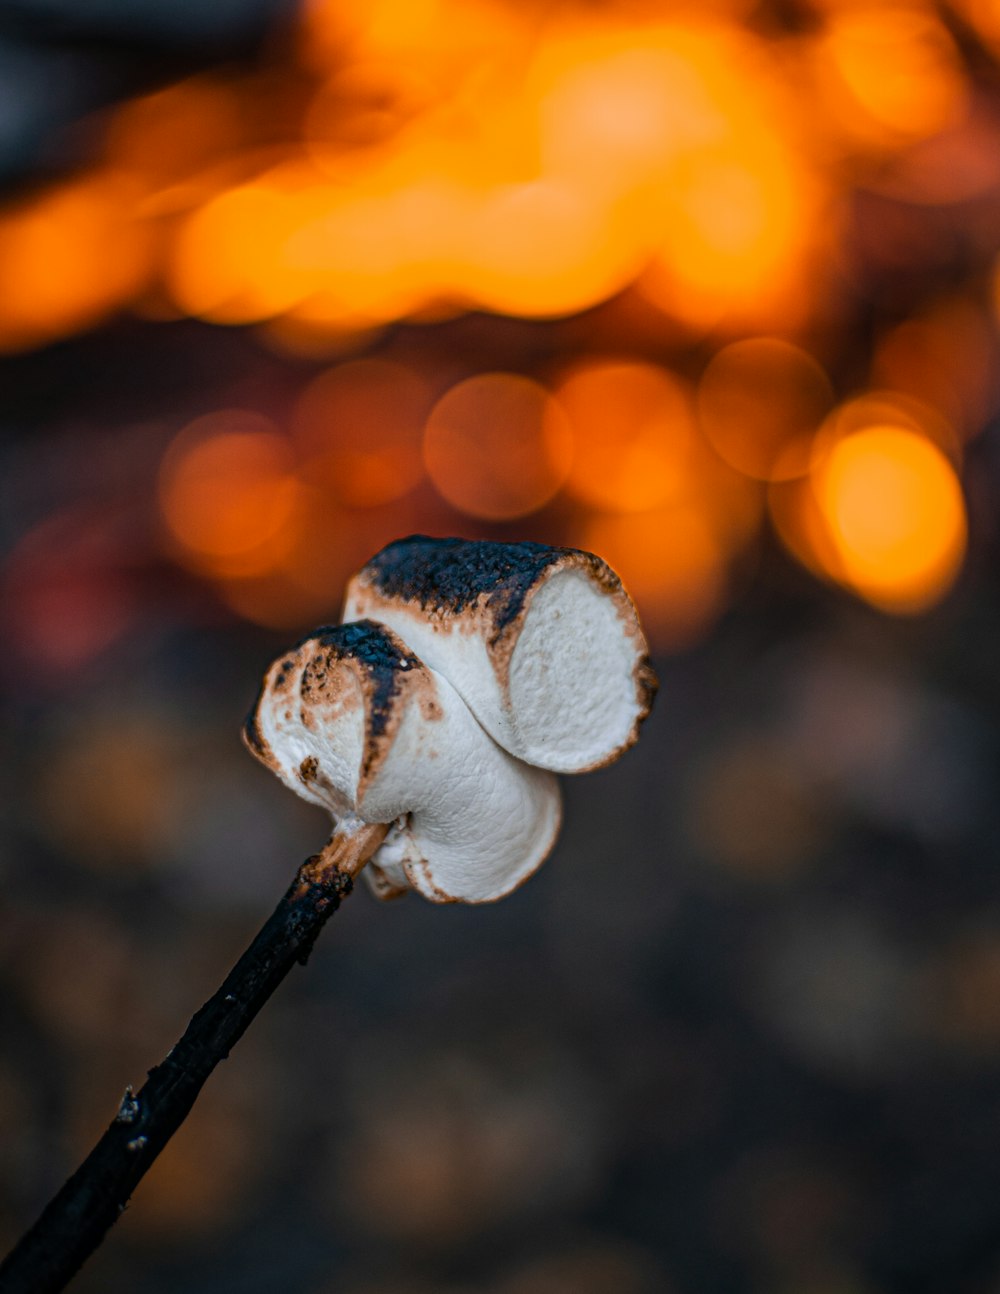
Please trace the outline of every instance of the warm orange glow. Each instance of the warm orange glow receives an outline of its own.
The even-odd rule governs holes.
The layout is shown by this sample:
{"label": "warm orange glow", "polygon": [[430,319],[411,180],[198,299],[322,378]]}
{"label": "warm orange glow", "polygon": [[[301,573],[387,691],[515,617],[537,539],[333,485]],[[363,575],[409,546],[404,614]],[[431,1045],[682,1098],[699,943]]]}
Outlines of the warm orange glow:
{"label": "warm orange glow", "polygon": [[877,607],[898,612],[920,611],[936,602],[953,583],[965,551],[966,519],[961,487],[949,462],[933,444],[908,429],[882,426],[849,435],[835,445],[813,471],[813,489],[842,569],[836,575]]}
{"label": "warm orange glow", "polygon": [[813,435],[832,404],[832,390],[824,372],[812,357],[798,347],[776,338],[756,338],[731,344],[715,354],[702,377],[698,391],[698,411],[702,427],[714,448],[726,462],[751,478],[763,480],[789,479],[807,472]]}
{"label": "warm orange glow", "polygon": [[[159,505],[177,560],[212,579],[231,608],[264,625],[335,614],[344,575],[394,531],[454,525],[453,508],[489,522],[527,516],[562,496],[547,519],[618,558],[666,643],[689,641],[724,602],[728,572],[753,546],[765,497],[782,542],[809,568],[891,611],[929,606],[953,580],[965,545],[965,515],[956,475],[963,448],[1000,410],[1000,347],[983,288],[995,244],[1000,138],[986,43],[1000,54],[1000,24],[990,0],[827,0],[766,14],[750,0],[526,6],[490,0],[303,0],[296,38],[270,47],[266,59],[198,75],[124,102],[86,125],[96,138],[91,170],[0,209],[0,352],[44,345],[130,308],[150,319],[184,315],[222,325],[255,325],[302,382],[286,434],[258,415],[230,411],[195,421],[178,436],[163,462]],[[840,381],[882,386],[831,411],[831,387],[811,349]],[[495,364],[543,373],[555,390],[510,372],[460,376]],[[695,396],[667,366],[702,374]],[[873,333],[843,334],[870,307]],[[510,320],[448,322],[479,310]],[[360,356],[383,342],[394,360]]]}
{"label": "warm orange glow", "polygon": [[949,298],[891,330],[878,344],[872,367],[873,380],[917,397],[937,411],[941,417],[960,430],[965,440],[978,433],[998,406],[1000,356],[995,327],[978,304],[964,298]]}
{"label": "warm orange glow", "polygon": [[433,401],[430,386],[411,369],[400,364],[378,359],[348,361],[323,373],[306,387],[297,405],[293,429],[304,460],[303,471],[311,483],[325,486],[342,504],[367,508],[394,500],[411,490],[422,477],[421,439],[426,418]]}
{"label": "warm orange glow", "polygon": [[994,0],[951,0],[951,7],[957,9],[960,15],[970,24],[987,46],[991,48],[995,56],[1000,54],[1000,9]]}
{"label": "warm orange glow", "polygon": [[945,28],[929,10],[915,4],[896,4],[885,6],[847,6],[831,15],[819,50],[826,90],[834,116],[858,141],[883,144],[929,136],[955,122],[965,109],[966,95],[958,53]]}
{"label": "warm orange glow", "polygon": [[194,77],[124,103],[115,113],[108,128],[105,144],[106,157],[114,165],[160,185],[185,182],[198,169],[234,152],[242,141],[243,131],[240,116],[240,104],[234,87],[208,77]]}
{"label": "warm orange glow", "polygon": [[626,286],[637,274],[639,255],[630,242],[624,213],[597,205],[574,187],[560,180],[544,179],[508,186],[498,186],[480,206],[469,236],[466,290],[475,301],[496,312],[526,316],[552,317],[576,313],[600,302]]}
{"label": "warm orange glow", "polygon": [[643,292],[662,309],[701,329],[726,316],[761,320],[802,307],[802,263],[814,238],[810,225],[818,187],[789,146],[793,133],[781,119],[780,78],[766,62],[762,47],[734,28],[702,21],[600,29],[549,42],[540,56],[536,75],[542,163],[549,172],[567,177],[594,207],[612,213],[615,235],[639,252],[654,253],[653,265],[640,282]]}
{"label": "warm orange glow", "polygon": [[777,534],[787,551],[804,567],[815,576],[845,583],[843,566],[822,514],[809,477],[770,483],[767,494],[768,514]]}
{"label": "warm orange glow", "polygon": [[813,195],[792,158],[779,144],[764,135],[748,134],[723,149],[700,149],[675,170],[663,214],[663,237],[656,259],[640,284],[644,294],[669,313],[700,328],[715,324],[721,318],[766,322],[776,315],[787,320],[796,316],[804,293],[801,278],[809,247]]}
{"label": "warm orange glow", "polygon": [[492,520],[509,519],[533,513],[549,501],[564,482],[572,462],[572,437],[565,417],[544,387],[528,378],[508,373],[489,373],[472,377],[451,388],[432,410],[425,430],[424,455],[427,470],[438,491],[453,506],[470,515]]}
{"label": "warm orange glow", "polygon": [[289,444],[262,415],[240,410],[225,410],[196,419],[177,436],[162,464],[160,476],[160,505],[165,523],[184,560],[198,570],[217,576],[250,576],[264,574],[278,564],[294,538],[301,493]]}
{"label": "warm orange glow", "polygon": [[347,0],[308,0],[304,7],[304,47],[306,59],[321,69],[342,67],[345,54],[357,60],[376,55],[399,61],[412,60],[425,67],[432,78],[454,87],[454,78],[466,72],[470,65],[480,66],[507,57],[516,47],[525,22],[515,9],[492,0],[369,0],[362,6]]}
{"label": "warm orange glow", "polygon": [[617,28],[607,26],[550,40],[540,51],[531,89],[538,101],[542,163],[547,172],[575,177],[592,192],[618,195],[634,189],[647,191],[676,157],[718,139],[727,132],[727,106],[716,91],[725,78],[720,47],[725,28],[692,29],[680,26]]}
{"label": "warm orange glow", "polygon": [[289,196],[270,184],[253,183],[226,190],[195,212],[182,227],[176,241],[169,276],[169,286],[176,304],[184,311],[219,323],[244,323],[268,318],[292,305],[304,295],[309,287],[295,271],[287,247],[295,227],[295,208]]}
{"label": "warm orange glow", "polygon": [[267,572],[219,579],[217,586],[221,599],[243,618],[269,628],[289,630],[308,624],[337,622],[340,618],[346,581],[389,537],[423,530],[444,534],[453,522],[444,518],[444,504],[437,508],[434,501],[413,493],[380,506],[352,509],[340,507],[326,491],[306,486],[301,491],[297,506],[297,523],[289,541]]}
{"label": "warm orange glow", "polygon": [[679,380],[657,366],[631,362],[590,361],[574,368],[558,382],[554,392],[572,427],[576,448],[566,490],[583,502],[599,509],[627,512],[649,510],[675,497],[687,487],[692,440],[694,433],[691,394]]}
{"label": "warm orange glow", "polygon": [[339,621],[345,580],[367,555],[358,553],[358,545],[370,536],[360,514],[341,509],[325,492],[305,486],[298,501],[299,523],[289,540],[266,569],[220,579],[217,586],[222,600],[243,618],[269,628],[289,629],[306,624]]}
{"label": "warm orange glow", "polygon": [[929,439],[954,460],[958,457],[960,445],[954,430],[939,412],[912,396],[893,390],[873,390],[840,404],[823,423],[814,440],[811,456],[811,464],[819,464],[834,445],[848,435],[876,426],[891,426],[914,431]]}
{"label": "warm orange glow", "polygon": [[726,554],[704,510],[683,505],[623,516],[606,515],[595,518],[587,526],[579,543],[605,558],[622,577],[636,601],[642,620],[657,648],[680,648],[694,641],[723,606],[726,589]]}
{"label": "warm orange glow", "polygon": [[150,270],[150,231],[130,213],[137,193],[122,175],[104,171],[59,185],[0,214],[0,350],[16,350],[40,345],[64,334],[93,325],[134,297],[145,286]]}
{"label": "warm orange glow", "polygon": [[304,134],[312,158],[330,178],[339,180],[357,176],[379,159],[392,145],[394,135],[412,125],[418,126],[421,116],[436,106],[437,96],[418,65],[403,64],[384,58],[346,63],[327,78],[312,99],[304,124]]}

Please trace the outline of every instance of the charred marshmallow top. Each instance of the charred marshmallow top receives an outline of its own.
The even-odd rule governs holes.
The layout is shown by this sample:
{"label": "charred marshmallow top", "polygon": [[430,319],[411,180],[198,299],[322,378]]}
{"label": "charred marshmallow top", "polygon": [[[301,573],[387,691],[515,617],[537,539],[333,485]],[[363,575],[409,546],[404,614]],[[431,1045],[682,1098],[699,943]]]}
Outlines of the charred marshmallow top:
{"label": "charred marshmallow top", "polygon": [[415,536],[388,544],[349,584],[343,619],[367,617],[390,626],[432,668],[445,674],[484,728],[503,748],[526,762],[558,772],[581,772],[612,761],[637,739],[639,725],[649,711],[656,685],[636,611],[616,574],[599,558],[583,551],[531,543],[508,544]]}

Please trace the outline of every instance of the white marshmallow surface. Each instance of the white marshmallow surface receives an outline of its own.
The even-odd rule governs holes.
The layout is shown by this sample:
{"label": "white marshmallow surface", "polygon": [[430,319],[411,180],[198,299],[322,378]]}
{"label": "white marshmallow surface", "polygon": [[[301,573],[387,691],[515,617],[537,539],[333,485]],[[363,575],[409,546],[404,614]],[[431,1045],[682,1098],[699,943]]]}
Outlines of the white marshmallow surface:
{"label": "white marshmallow surface", "polygon": [[519,757],[533,764],[563,772],[585,771],[613,759],[633,741],[641,715],[635,675],[637,652],[631,627],[623,624],[619,606],[576,567],[557,568],[533,593],[509,661],[507,707]]}
{"label": "white marshmallow surface", "polygon": [[[462,563],[466,550],[517,550],[520,546],[418,538],[390,545],[349,583],[344,610],[345,621],[368,617],[392,627],[429,666],[445,674],[491,737],[513,755],[537,766],[561,773],[584,772],[614,760],[637,739],[639,726],[649,712],[654,686],[645,642],[634,607],[617,577],[600,559],[577,550],[532,548],[535,561],[509,619],[487,583],[475,596],[449,601],[450,566]],[[416,596],[403,596],[380,576],[379,563],[385,553],[393,553],[393,577],[422,561],[440,545],[439,584]]]}
{"label": "white marshmallow surface", "polygon": [[532,873],[552,849],[560,824],[560,795],[555,777],[509,756],[483,730],[447,679],[421,663],[400,640],[379,625],[349,625],[320,633],[271,665],[247,728],[247,745],[295,791],[340,818],[351,812],[365,821],[395,823],[368,866],[377,893],[413,888],[432,901],[486,902],[506,895]]}

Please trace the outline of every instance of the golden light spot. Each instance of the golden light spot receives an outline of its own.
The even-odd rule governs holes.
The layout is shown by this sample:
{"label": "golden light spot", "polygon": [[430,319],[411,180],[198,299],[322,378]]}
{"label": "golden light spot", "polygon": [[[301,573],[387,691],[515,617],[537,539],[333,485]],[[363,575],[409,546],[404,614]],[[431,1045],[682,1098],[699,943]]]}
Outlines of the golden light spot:
{"label": "golden light spot", "polygon": [[161,467],[159,483],[160,507],[166,526],[184,561],[198,571],[215,576],[248,576],[264,574],[278,565],[295,536],[302,487],[295,474],[293,456],[288,443],[264,416],[243,410],[224,410],[195,419],[173,440]]}
{"label": "golden light spot", "polygon": [[304,471],[310,482],[328,489],[340,503],[350,506],[371,507],[394,500],[411,490],[423,476],[421,441],[424,425],[433,400],[429,385],[413,370],[403,365],[380,359],[363,359],[346,362],[324,372],[306,387],[297,404],[292,430],[304,459]]}
{"label": "golden light spot", "polygon": [[625,515],[595,516],[585,527],[580,546],[599,554],[619,573],[637,603],[643,623],[656,648],[680,649],[696,641],[722,609],[727,589],[727,554],[705,509],[687,505]]}
{"label": "golden light spot", "polygon": [[570,370],[555,386],[556,400],[569,419],[575,441],[573,465],[566,490],[591,507],[623,512],[642,511],[657,507],[685,490],[694,431],[691,395],[685,385],[665,370],[650,364],[631,362],[589,361]]}
{"label": "golden light spot", "polygon": [[833,573],[874,605],[895,612],[917,612],[930,606],[943,595],[955,579],[965,551],[967,524],[961,487],[948,459],[923,437],[907,429],[882,426],[855,433],[836,443],[813,471],[813,489],[841,568]]}
{"label": "golden light spot", "polygon": [[468,248],[464,280],[467,293],[489,310],[527,317],[555,317],[577,313],[620,291],[636,276],[640,260],[622,224],[623,213],[591,200],[588,194],[561,180],[545,178],[515,185],[497,187],[480,203],[465,241]]}
{"label": "golden light spot", "polygon": [[815,199],[806,176],[778,140],[756,130],[739,132],[723,147],[698,149],[673,169],[664,196],[661,239],[657,254],[639,286],[649,299],[675,317],[699,327],[713,326],[722,316],[764,322],[779,314],[786,323],[799,311],[806,291],[802,277],[810,242],[810,223]]}
{"label": "golden light spot", "polygon": [[702,428],[713,447],[726,462],[749,477],[762,480],[789,479],[807,472],[813,436],[832,405],[832,392],[827,377],[817,362],[802,349],[777,338],[756,338],[734,343],[717,352],[704,372],[698,390],[698,410]]}
{"label": "golden light spot", "polygon": [[[296,315],[317,324],[328,323],[335,328],[368,327],[421,311],[443,299],[454,298],[463,239],[475,221],[470,192],[462,182],[437,172],[434,150],[417,149],[399,162],[377,170],[366,181],[348,185],[315,185],[298,198],[297,224],[285,247],[285,258],[309,288],[293,306]],[[427,173],[417,173],[425,161]]]}
{"label": "golden light spot", "polygon": [[463,0],[459,5],[449,0],[370,0],[362,6],[347,0],[310,0],[304,7],[304,54],[309,63],[320,68],[341,68],[346,56],[352,58],[381,57],[420,64],[453,91],[456,77],[506,55],[529,28],[516,8],[486,0]]}
{"label": "golden light spot", "polygon": [[266,183],[243,184],[217,195],[189,217],[177,235],[168,272],[168,287],[178,307],[187,313],[219,323],[245,323],[269,318],[293,304],[308,292],[309,285],[295,269],[287,247],[296,227],[297,210],[289,195]]}
{"label": "golden light spot", "polygon": [[843,583],[845,579],[842,562],[820,509],[810,477],[772,482],[767,490],[767,506],[770,520],[783,546],[801,565],[815,576]]}
{"label": "golden light spot", "polygon": [[953,461],[957,460],[961,446],[953,427],[939,412],[915,397],[896,390],[873,390],[838,405],[820,427],[814,439],[810,462],[818,465],[833,447],[847,435],[876,426],[891,426],[917,432],[935,444]]}
{"label": "golden light spot", "polygon": [[511,519],[536,511],[551,499],[568,476],[572,459],[572,436],[565,417],[543,386],[523,376],[507,373],[487,373],[468,378],[450,389],[435,406],[427,421],[423,446],[426,468],[436,488],[451,505],[470,515],[492,520]]}
{"label": "golden light spot", "polygon": [[630,187],[646,187],[680,151],[698,147],[718,139],[726,130],[725,108],[711,86],[721,52],[708,34],[678,28],[606,29],[551,40],[541,50],[531,89],[538,102],[542,164],[547,173],[573,175],[585,180],[592,190],[619,193]]}
{"label": "golden light spot", "polygon": [[0,216],[0,350],[12,351],[33,347],[97,323],[141,291],[150,277],[152,252],[151,231],[130,214],[137,193],[126,177],[104,171],[54,187],[11,207]]}
{"label": "golden light spot", "polygon": [[956,122],[966,107],[966,91],[958,53],[947,31],[931,12],[913,5],[846,7],[830,15],[819,50],[831,111],[840,124],[861,141],[880,145],[929,136]]}

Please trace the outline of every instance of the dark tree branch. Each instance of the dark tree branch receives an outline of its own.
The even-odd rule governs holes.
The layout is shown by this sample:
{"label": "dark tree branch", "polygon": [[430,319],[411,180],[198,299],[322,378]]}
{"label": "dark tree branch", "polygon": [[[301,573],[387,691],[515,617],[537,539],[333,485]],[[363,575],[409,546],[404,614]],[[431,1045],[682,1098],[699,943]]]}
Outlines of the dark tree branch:
{"label": "dark tree branch", "polygon": [[117,1115],[88,1156],[0,1266],[0,1294],[55,1294],[62,1289],[102,1240],[125,1207],[133,1191],[187,1115],[209,1075],[242,1036],[248,1026],[296,962],[305,963],[320,930],[352,888],[353,878],[385,837],[386,826],[374,825],[334,835],[324,850],[303,863],[288,891],[220,988],[193,1017],[181,1039],[150,1073],[137,1095],[127,1088]]}

